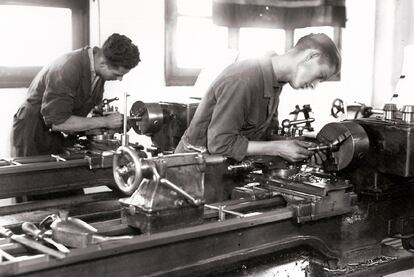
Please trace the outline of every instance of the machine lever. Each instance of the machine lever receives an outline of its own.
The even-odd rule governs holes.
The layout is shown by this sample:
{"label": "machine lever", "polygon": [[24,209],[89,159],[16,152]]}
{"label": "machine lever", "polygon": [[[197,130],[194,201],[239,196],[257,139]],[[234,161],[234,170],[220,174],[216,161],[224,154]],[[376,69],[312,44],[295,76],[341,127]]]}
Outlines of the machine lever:
{"label": "machine lever", "polygon": [[134,237],[132,236],[127,235],[123,236],[103,236],[94,234],[92,235],[91,244],[95,244],[109,241],[126,240],[131,239]]}
{"label": "machine lever", "polygon": [[196,206],[198,206],[202,204],[202,202],[200,199],[196,199],[183,190],[167,179],[163,178],[161,178],[160,181],[160,183],[167,185],[167,186],[180,194],[186,198],[191,201],[191,203],[195,205]]}

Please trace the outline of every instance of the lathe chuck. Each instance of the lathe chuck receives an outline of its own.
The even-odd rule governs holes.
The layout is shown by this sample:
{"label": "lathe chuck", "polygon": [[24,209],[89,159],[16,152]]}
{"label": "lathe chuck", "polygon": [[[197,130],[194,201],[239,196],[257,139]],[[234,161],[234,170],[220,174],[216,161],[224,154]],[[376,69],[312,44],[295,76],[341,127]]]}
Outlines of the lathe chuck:
{"label": "lathe chuck", "polygon": [[328,158],[324,164],[326,169],[332,171],[338,171],[347,167],[352,163],[363,158],[367,153],[369,149],[369,139],[363,127],[355,122],[349,121],[344,121],[342,122],[336,122],[330,123],[324,126],[317,135],[317,139],[320,143],[329,145],[335,142],[340,137],[346,134],[346,139],[341,142],[335,150],[328,154]]}

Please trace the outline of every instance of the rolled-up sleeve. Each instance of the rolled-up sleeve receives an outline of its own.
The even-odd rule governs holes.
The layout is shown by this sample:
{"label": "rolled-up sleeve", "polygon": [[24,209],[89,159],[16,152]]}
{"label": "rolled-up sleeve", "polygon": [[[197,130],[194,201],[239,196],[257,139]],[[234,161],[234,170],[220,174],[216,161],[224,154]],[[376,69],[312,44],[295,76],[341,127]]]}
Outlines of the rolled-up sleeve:
{"label": "rolled-up sleeve", "polygon": [[239,161],[246,157],[248,143],[248,139],[240,134],[240,132],[245,122],[247,116],[247,112],[251,103],[250,97],[251,93],[247,84],[245,81],[234,77],[228,77],[216,87],[215,91],[216,103],[208,129],[207,134],[207,145],[208,149],[211,154],[218,154],[227,156]]}
{"label": "rolled-up sleeve", "polygon": [[45,77],[45,89],[42,100],[41,109],[41,113],[47,126],[51,126],[53,124],[60,124],[66,121],[73,113],[74,101],[76,94],[76,90],[79,85],[79,73],[74,64],[67,62],[51,67]]}

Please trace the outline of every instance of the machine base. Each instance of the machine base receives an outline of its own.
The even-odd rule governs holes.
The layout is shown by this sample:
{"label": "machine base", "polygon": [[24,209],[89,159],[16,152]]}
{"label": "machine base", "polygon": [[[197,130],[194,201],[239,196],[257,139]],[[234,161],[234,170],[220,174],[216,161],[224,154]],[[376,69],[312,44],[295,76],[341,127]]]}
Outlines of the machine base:
{"label": "machine base", "polygon": [[196,207],[182,207],[175,209],[161,210],[163,211],[147,212],[135,206],[129,206],[121,204],[121,217],[122,223],[126,224],[132,227],[138,228],[143,233],[154,233],[164,231],[201,224],[203,223],[204,206]]}

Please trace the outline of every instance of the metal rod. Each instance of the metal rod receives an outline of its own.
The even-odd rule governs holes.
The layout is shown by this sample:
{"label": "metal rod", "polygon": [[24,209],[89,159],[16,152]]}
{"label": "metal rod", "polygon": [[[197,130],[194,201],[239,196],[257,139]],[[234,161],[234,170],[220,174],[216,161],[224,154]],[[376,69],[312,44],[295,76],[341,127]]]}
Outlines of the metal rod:
{"label": "metal rod", "polygon": [[66,159],[58,155],[52,154],[50,156],[55,159],[59,162],[60,161],[68,161]]}
{"label": "metal rod", "polygon": [[312,151],[318,151],[331,149],[333,147],[330,145],[324,145],[320,144],[322,145],[318,145],[314,147],[308,147],[307,150]]}
{"label": "metal rod", "polygon": [[28,164],[13,165],[0,167],[0,175],[7,174],[20,173],[37,171],[54,169],[69,168],[86,166],[90,165],[87,159],[78,159],[76,160],[68,160],[64,162],[56,162],[58,161],[50,162],[42,162],[38,163]]}
{"label": "metal rod", "polygon": [[241,213],[229,210],[224,209],[224,208],[221,204],[219,207],[211,205],[205,204],[204,206],[211,209],[226,213],[234,215],[240,217],[244,218],[245,216],[246,218],[246,214]]}
{"label": "metal rod", "polygon": [[198,199],[196,199],[170,181],[168,179],[162,178],[161,180],[160,178],[160,183],[165,184],[175,191],[179,193],[186,198],[191,201],[194,205],[198,206],[202,204],[202,201]]}
{"label": "metal rod", "polygon": [[128,96],[127,92],[124,92],[124,113],[123,124],[123,128],[122,145],[124,146],[128,146],[128,142],[127,125],[127,115],[128,111],[127,108],[127,98]]}
{"label": "metal rod", "polygon": [[306,123],[311,123],[315,121],[315,119],[313,118],[307,118],[309,119],[305,119],[290,121],[290,126],[295,125]]}
{"label": "metal rod", "polygon": [[129,116],[127,119],[130,121],[142,121],[143,117],[144,116]]}

